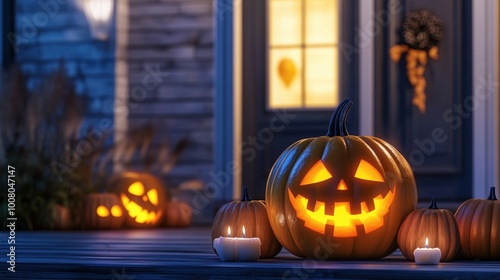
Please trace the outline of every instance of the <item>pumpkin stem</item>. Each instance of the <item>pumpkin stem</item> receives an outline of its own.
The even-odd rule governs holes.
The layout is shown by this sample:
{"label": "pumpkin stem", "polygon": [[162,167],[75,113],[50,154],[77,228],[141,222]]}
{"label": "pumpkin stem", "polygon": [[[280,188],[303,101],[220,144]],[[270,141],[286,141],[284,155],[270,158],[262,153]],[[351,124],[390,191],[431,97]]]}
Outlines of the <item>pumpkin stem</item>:
{"label": "pumpkin stem", "polygon": [[491,187],[490,190],[490,191],[489,195],[487,199],[490,200],[497,200],[495,193],[495,187]]}
{"label": "pumpkin stem", "polygon": [[334,111],[330,120],[329,127],[327,134],[328,137],[339,136],[348,136],[349,134],[346,127],[346,121],[348,113],[353,103],[351,100],[346,98],[340,103]]}
{"label": "pumpkin stem", "polygon": [[439,209],[437,205],[437,201],[436,197],[433,197],[431,201],[431,203],[428,209]]}
{"label": "pumpkin stem", "polygon": [[245,201],[250,201],[252,200],[249,195],[248,192],[247,187],[244,187],[243,190],[243,192],[241,200],[242,202]]}

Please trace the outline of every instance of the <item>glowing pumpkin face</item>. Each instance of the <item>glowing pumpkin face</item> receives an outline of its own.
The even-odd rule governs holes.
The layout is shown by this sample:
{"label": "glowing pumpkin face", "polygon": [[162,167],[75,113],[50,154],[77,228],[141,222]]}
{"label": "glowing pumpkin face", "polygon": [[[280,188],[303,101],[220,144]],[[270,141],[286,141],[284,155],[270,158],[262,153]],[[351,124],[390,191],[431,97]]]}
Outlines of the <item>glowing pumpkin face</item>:
{"label": "glowing pumpkin face", "polygon": [[162,183],[155,177],[149,174],[130,172],[125,172],[111,181],[117,191],[122,205],[126,213],[126,217],[125,221],[126,225],[133,227],[153,227],[158,225],[161,221],[163,217],[163,210],[165,206],[166,197],[165,193],[165,189]]}
{"label": "glowing pumpkin face", "polygon": [[[135,222],[141,224],[156,223],[162,215],[162,210],[157,210],[155,211],[154,207],[157,207],[159,202],[158,199],[158,192],[156,188],[153,188],[146,191],[144,185],[138,181],[133,183],[128,187],[128,191],[125,193],[121,193],[121,199],[123,204],[129,215],[133,218]],[[140,203],[136,202],[135,196],[141,198],[144,203]],[[151,208],[152,205],[153,209],[147,210]],[[149,203],[150,205],[146,205]]]}
{"label": "glowing pumpkin face", "polygon": [[85,220],[87,228],[96,229],[113,229],[122,227],[125,218],[121,204],[117,196],[112,193],[96,193],[87,195],[84,200],[85,208]]}
{"label": "glowing pumpkin face", "polygon": [[106,207],[108,206],[102,205],[98,205],[96,209],[96,213],[98,217],[105,218],[112,216],[117,218],[122,217],[123,214],[121,206],[117,205],[112,205],[111,208]]}
{"label": "glowing pumpkin face", "polygon": [[[337,237],[354,237],[358,235],[358,229],[368,234],[384,225],[384,217],[388,212],[395,196],[394,184],[389,186],[379,171],[367,161],[361,158],[353,175],[350,168],[345,175],[340,174],[333,169],[330,173],[322,160],[317,161],[304,177],[299,185],[291,186],[288,190],[288,197],[291,204],[297,213],[297,217],[305,222],[304,226],[319,233],[327,233]],[[316,199],[320,197],[326,198],[330,197],[337,198],[333,201],[323,201]],[[354,195],[356,193],[364,195]],[[335,173],[335,177],[331,173]]]}
{"label": "glowing pumpkin face", "polygon": [[[330,130],[327,136],[299,140],[282,153],[274,165],[269,176],[266,189],[266,201],[269,220],[275,234],[282,245],[290,252],[301,257],[336,259],[374,259],[386,256],[397,248],[396,240],[399,227],[409,213],[416,209],[417,197],[415,182],[411,169],[406,161],[393,146],[378,138],[370,137],[349,136],[345,128],[345,118],[351,102],[343,101],[333,115]],[[335,248],[328,248],[323,244],[335,244]]]}

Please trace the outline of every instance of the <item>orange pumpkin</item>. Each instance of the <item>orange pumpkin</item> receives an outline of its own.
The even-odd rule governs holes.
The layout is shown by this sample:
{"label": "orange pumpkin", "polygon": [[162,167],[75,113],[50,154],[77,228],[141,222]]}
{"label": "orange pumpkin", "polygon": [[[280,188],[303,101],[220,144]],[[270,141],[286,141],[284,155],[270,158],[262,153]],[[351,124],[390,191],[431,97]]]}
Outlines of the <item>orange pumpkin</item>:
{"label": "orange pumpkin", "polygon": [[165,220],[164,224],[168,227],[186,227],[190,225],[192,220],[192,209],[190,205],[184,202],[178,201],[174,199],[166,203],[165,214]]}
{"label": "orange pumpkin", "polygon": [[120,228],[123,226],[125,218],[124,212],[119,199],[117,195],[113,193],[95,193],[84,196],[84,220],[87,228],[92,229],[115,229]]}
{"label": "orange pumpkin", "polygon": [[377,259],[389,255],[397,248],[396,238],[400,226],[409,213],[416,209],[417,193],[414,177],[410,166],[401,154],[392,146],[383,140],[375,137],[349,135],[346,128],[346,118],[352,102],[346,98],[337,108],[333,114],[327,136],[298,140],[282,153],[275,163],[268,178],[266,190],[266,202],[270,224],[280,243],[290,252],[300,257],[312,257],[316,259]]}
{"label": "orange pumpkin", "polygon": [[454,259],[460,248],[460,238],[457,224],[453,215],[449,210],[437,208],[436,198],[433,198],[430,207],[425,209],[419,209],[412,212],[405,220],[401,226],[398,235],[398,246],[405,258],[414,262],[414,250],[418,247],[425,248],[425,238],[428,238],[429,242],[428,246],[431,248],[440,248],[441,252],[441,257],[440,261],[450,261]]}
{"label": "orange pumpkin", "polygon": [[496,197],[494,187],[491,187],[488,199],[470,199],[464,202],[457,210],[455,214],[460,234],[461,250],[461,257],[467,259],[496,260],[500,260],[500,202]]}
{"label": "orange pumpkin", "polygon": [[245,226],[246,237],[256,237],[260,238],[261,244],[261,253],[260,258],[264,259],[273,257],[281,251],[282,247],[274,235],[269,223],[266,211],[266,206],[264,200],[251,200],[249,196],[246,188],[244,188],[241,201],[236,201],[228,203],[222,206],[217,213],[214,219],[212,227],[212,245],[214,239],[219,237],[228,235],[228,227],[231,227],[231,236],[236,237],[243,237],[242,227]]}
{"label": "orange pumpkin", "polygon": [[71,229],[73,225],[71,213],[69,208],[60,204],[49,204],[46,208],[42,209],[36,224],[43,229],[58,230],[66,230]]}
{"label": "orange pumpkin", "polygon": [[110,181],[110,188],[114,190],[118,195],[125,212],[125,225],[131,227],[156,227],[162,222],[163,218],[165,205],[167,198],[165,187],[161,181],[156,177],[148,173],[130,172],[125,172],[114,177]]}

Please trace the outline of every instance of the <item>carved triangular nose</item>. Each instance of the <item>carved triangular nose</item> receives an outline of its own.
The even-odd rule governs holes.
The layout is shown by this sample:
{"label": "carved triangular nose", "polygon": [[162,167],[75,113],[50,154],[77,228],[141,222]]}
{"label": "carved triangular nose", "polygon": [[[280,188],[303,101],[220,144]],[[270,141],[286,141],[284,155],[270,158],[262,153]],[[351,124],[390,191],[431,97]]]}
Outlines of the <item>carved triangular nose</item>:
{"label": "carved triangular nose", "polygon": [[342,178],[337,187],[337,190],[348,190],[347,186],[343,179]]}

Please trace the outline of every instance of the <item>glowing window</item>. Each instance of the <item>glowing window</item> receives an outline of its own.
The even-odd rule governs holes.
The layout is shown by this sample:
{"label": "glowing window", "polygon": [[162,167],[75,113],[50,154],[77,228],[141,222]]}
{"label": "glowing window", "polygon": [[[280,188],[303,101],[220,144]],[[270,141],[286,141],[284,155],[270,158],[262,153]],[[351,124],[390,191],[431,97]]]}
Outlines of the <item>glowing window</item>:
{"label": "glowing window", "polygon": [[338,0],[268,0],[269,35],[268,40],[268,76],[269,84],[267,101],[269,109],[284,108],[328,108],[335,107],[338,103],[339,96],[338,91],[338,45],[339,13]]}

